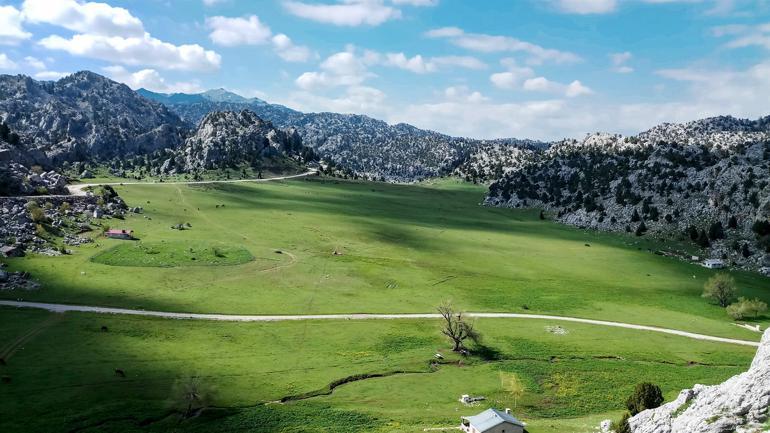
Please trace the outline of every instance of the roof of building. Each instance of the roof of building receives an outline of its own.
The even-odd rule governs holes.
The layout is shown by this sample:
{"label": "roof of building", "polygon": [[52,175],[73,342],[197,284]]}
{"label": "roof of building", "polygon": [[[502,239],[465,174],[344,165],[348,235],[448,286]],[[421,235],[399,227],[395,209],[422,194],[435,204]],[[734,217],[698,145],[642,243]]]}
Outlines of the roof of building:
{"label": "roof of building", "polygon": [[479,431],[483,432],[503,423],[508,423],[519,426],[524,427],[525,424],[506,412],[495,409],[488,409],[474,416],[466,417],[464,418]]}

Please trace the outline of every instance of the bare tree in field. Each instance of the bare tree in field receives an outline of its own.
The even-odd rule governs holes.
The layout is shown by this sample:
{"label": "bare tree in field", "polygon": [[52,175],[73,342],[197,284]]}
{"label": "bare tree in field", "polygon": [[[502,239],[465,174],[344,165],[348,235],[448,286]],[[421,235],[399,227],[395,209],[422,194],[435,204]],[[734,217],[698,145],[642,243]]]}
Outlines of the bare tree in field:
{"label": "bare tree in field", "polygon": [[462,313],[455,311],[453,305],[448,301],[443,303],[438,307],[438,311],[441,315],[444,321],[442,328],[442,333],[448,337],[454,343],[453,351],[457,352],[465,350],[464,341],[468,339],[474,342],[480,342],[481,336],[474,328],[473,324],[466,321]]}
{"label": "bare tree in field", "polygon": [[215,390],[201,381],[200,377],[196,376],[192,376],[178,380],[175,384],[173,393],[175,401],[175,405],[181,409],[183,418],[190,418],[198,411],[208,406],[213,396]]}

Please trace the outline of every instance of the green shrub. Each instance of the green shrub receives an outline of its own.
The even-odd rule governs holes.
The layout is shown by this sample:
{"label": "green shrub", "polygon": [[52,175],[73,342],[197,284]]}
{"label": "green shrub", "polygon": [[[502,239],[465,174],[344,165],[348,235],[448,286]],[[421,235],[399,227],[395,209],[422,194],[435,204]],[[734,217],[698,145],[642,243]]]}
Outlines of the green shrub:
{"label": "green shrub", "polygon": [[630,413],[626,412],[619,421],[613,422],[613,423],[610,429],[616,433],[631,433],[630,425],[628,421],[631,417]]}
{"label": "green shrub", "polygon": [[704,291],[702,297],[710,299],[723,307],[727,307],[735,296],[737,292],[737,290],[734,279],[730,275],[723,273],[719,273],[710,278],[706,283],[704,287]]}
{"label": "green shrub", "polygon": [[732,304],[727,307],[727,312],[734,320],[741,320],[748,317],[752,318],[756,318],[767,312],[767,304],[759,299],[755,299],[751,300],[741,297],[738,301]]}
{"label": "green shrub", "polygon": [[662,404],[664,400],[661,389],[657,385],[650,383],[639,383],[636,387],[633,393],[627,400],[626,405],[631,415],[636,415],[644,410],[657,408]]}
{"label": "green shrub", "polygon": [[33,222],[39,224],[47,221],[44,210],[39,206],[37,202],[31,201],[27,203],[26,207],[28,211]]}

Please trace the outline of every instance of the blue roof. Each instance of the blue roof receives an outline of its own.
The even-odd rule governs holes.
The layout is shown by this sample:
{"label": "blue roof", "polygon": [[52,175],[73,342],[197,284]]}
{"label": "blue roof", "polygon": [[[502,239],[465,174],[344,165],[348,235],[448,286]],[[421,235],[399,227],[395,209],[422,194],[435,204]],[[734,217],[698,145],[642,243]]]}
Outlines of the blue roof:
{"label": "blue roof", "polygon": [[502,423],[507,423],[523,427],[525,426],[525,424],[509,414],[495,409],[488,409],[475,416],[465,417],[471,425],[481,432],[486,431]]}

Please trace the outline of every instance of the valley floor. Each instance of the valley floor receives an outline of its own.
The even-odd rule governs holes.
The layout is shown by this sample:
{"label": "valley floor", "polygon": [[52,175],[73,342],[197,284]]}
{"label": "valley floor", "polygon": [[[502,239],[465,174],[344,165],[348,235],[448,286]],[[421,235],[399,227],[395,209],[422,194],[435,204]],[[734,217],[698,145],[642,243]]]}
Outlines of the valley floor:
{"label": "valley floor", "polygon": [[[489,406],[510,407],[529,424],[529,432],[589,432],[603,418],[618,416],[628,393],[642,380],[659,383],[669,399],[695,383],[716,383],[747,368],[754,353],[752,347],[555,319],[475,318],[485,340],[467,359],[449,353],[434,317],[380,321],[338,319],[241,323],[173,320],[161,318],[75,312],[60,313],[0,307],[0,373],[10,383],[0,383],[0,431],[71,431],[258,431],[352,431],[411,432],[456,425],[460,418]],[[444,299],[467,311],[566,316],[674,329],[732,339],[758,341],[760,334],[735,326],[723,310],[699,297],[704,283],[715,271],[652,253],[665,248],[688,251],[687,245],[661,245],[654,240],[583,231],[540,220],[536,212],[479,207],[483,191],[475,186],[446,180],[410,186],[308,178],[270,183],[116,185],[128,205],[144,207],[144,214],[104,222],[114,228],[132,228],[140,241],[104,240],[74,248],[74,254],[60,257],[32,256],[8,261],[11,270],[28,270],[43,288],[27,292],[0,292],[1,299],[185,313],[244,315],[393,314],[433,312]],[[254,260],[229,266],[197,261],[201,249],[228,251],[228,247],[247,249]],[[735,272],[741,295],[770,300],[770,280],[755,274]],[[180,423],[178,414],[186,405],[180,400],[193,379],[210,409]],[[516,402],[502,385],[514,374],[526,390]],[[480,407],[465,407],[457,401],[461,394],[483,395],[488,398]],[[105,265],[91,259],[118,246],[126,250]],[[327,386],[334,381],[364,374],[377,376],[347,383],[329,392]],[[435,352],[444,352],[444,363],[432,366]],[[144,265],[125,267],[120,258]],[[171,230],[180,223],[189,229]]]}

